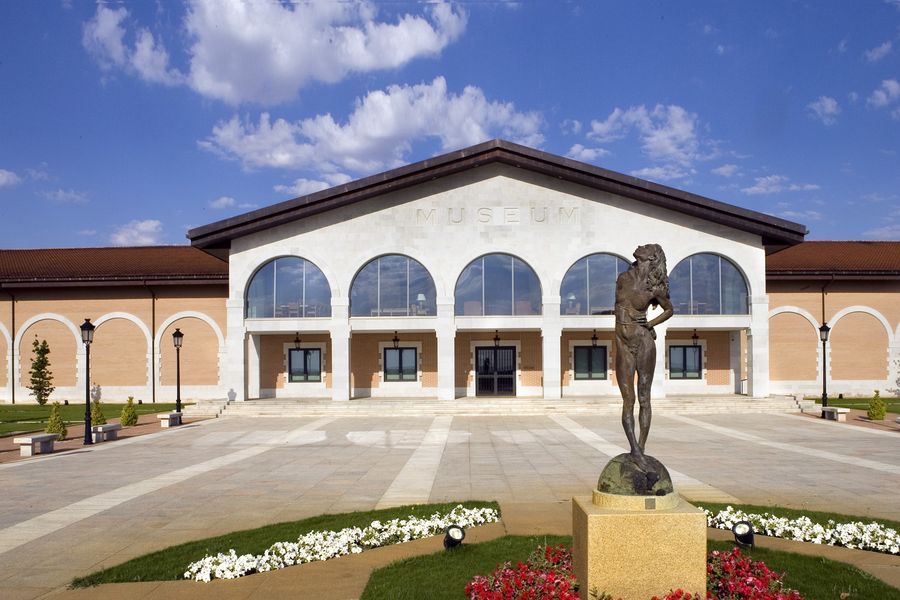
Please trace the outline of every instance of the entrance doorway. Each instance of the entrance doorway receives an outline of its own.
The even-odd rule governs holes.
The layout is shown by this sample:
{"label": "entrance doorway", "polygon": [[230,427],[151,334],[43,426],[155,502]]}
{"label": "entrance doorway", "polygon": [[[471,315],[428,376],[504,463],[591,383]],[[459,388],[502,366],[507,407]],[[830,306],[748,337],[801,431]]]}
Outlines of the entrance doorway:
{"label": "entrance doorway", "polygon": [[512,346],[506,347],[475,347],[476,369],[476,396],[515,396],[516,392],[515,382],[516,378],[516,348]]}

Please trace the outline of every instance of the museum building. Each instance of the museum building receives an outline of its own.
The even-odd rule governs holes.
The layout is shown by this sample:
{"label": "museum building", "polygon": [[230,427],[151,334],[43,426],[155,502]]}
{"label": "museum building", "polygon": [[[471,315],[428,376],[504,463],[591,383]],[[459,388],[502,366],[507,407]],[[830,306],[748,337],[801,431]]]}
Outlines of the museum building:
{"label": "museum building", "polygon": [[[804,242],[805,226],[497,139],[188,231],[192,246],[0,250],[0,402],[28,402],[28,377],[33,339],[48,340],[57,398],[84,398],[85,351],[78,328],[86,317],[97,326],[91,350],[91,383],[100,384],[105,400],[169,401],[174,397],[175,361],[172,332],[185,333],[181,356],[183,398],[332,398],[420,397],[424,398],[616,396],[613,310],[616,276],[628,268],[637,245],[657,242],[665,250],[675,316],[658,327],[654,395],[765,395],[820,393],[823,370],[832,394],[896,390],[900,357],[900,242]],[[828,343],[820,342],[820,326],[830,326]]]}

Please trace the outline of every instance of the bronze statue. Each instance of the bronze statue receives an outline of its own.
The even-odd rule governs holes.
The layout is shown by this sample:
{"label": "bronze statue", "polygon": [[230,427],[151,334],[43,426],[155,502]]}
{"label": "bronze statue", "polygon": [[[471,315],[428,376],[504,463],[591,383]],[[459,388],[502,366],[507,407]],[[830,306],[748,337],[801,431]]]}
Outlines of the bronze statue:
{"label": "bronze statue", "polygon": [[[670,299],[665,254],[658,244],[647,244],[637,248],[633,254],[636,260],[627,271],[618,276],[616,287],[615,304],[616,361],[615,368],[618,385],[623,398],[622,424],[630,446],[631,457],[643,470],[653,470],[646,459],[644,451],[651,421],[651,387],[656,361],[655,333],[654,326],[670,318],[674,314]],[[635,393],[635,372],[637,376],[637,399],[639,403],[639,438],[635,437],[634,411]],[[661,306],[664,312],[648,322],[647,311],[650,306]]]}

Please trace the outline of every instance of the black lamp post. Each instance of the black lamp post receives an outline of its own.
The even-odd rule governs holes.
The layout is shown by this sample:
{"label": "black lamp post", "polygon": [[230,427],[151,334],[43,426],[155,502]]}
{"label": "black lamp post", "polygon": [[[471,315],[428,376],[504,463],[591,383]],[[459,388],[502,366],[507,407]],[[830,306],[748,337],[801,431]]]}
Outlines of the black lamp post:
{"label": "black lamp post", "polygon": [[826,346],[831,328],[825,322],[819,329],[822,346],[822,407],[824,408],[828,406],[827,383]]}
{"label": "black lamp post", "polygon": [[84,438],[83,445],[92,445],[93,443],[91,428],[90,399],[90,344],[92,344],[95,327],[90,321],[87,317],[81,327],[82,340],[85,346],[85,395]]}
{"label": "black lamp post", "polygon": [[174,344],[176,351],[176,412],[181,414],[180,378],[180,350],[182,346],[184,334],[180,330],[179,328],[176,328],[172,335]]}

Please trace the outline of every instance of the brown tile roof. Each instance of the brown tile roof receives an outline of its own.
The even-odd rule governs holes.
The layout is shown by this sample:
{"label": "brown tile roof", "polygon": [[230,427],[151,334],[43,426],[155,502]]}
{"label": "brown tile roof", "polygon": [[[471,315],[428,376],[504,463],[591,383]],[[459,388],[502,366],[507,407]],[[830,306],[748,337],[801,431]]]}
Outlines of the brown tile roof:
{"label": "brown tile roof", "polygon": [[900,241],[807,241],[767,256],[766,264],[767,278],[797,278],[814,276],[848,278],[900,278]]}
{"label": "brown tile roof", "polygon": [[228,264],[204,252],[189,246],[150,246],[143,247],[32,249],[0,250],[0,287],[20,287],[30,285],[75,285],[112,283],[159,282],[203,283],[217,281],[228,282]]}

